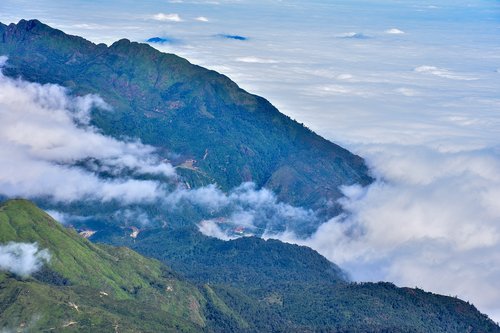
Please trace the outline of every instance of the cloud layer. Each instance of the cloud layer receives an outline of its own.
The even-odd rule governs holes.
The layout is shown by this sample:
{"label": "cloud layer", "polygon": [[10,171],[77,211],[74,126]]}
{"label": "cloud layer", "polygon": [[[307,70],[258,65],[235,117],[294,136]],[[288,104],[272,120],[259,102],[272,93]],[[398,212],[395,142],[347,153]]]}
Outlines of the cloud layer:
{"label": "cloud layer", "polygon": [[281,240],[307,245],[317,250],[329,259],[347,269],[356,280],[367,281],[390,280],[402,285],[419,287],[448,295],[458,295],[467,300],[475,300],[476,304],[492,313],[500,313],[497,303],[500,296],[497,286],[500,275],[500,190],[500,152],[487,149],[455,152],[443,152],[428,148],[391,145],[390,147],[373,146],[364,148],[378,179],[374,184],[364,189],[358,186],[342,188],[346,198],[339,201],[347,213],[324,224],[309,239],[299,239],[291,233],[278,235]]}
{"label": "cloud layer", "polygon": [[[0,193],[7,196],[38,197],[49,197],[56,201],[70,201],[91,199],[105,201],[120,200],[126,203],[149,201],[154,200],[161,195],[160,186],[157,182],[133,179],[134,175],[155,175],[163,177],[175,177],[175,170],[171,165],[160,161],[153,148],[136,141],[120,141],[103,135],[95,128],[89,125],[91,108],[109,108],[99,97],[92,95],[77,97],[70,97],[64,88],[56,85],[42,85],[8,78],[0,74]],[[104,172],[114,175],[114,180],[106,180],[98,176]]]}
{"label": "cloud layer", "polygon": [[440,68],[433,66],[424,65],[415,68],[415,72],[419,73],[435,75],[436,76],[448,79],[459,80],[463,80],[467,81],[472,80],[477,80],[477,78],[455,73],[447,69],[441,68]]}
{"label": "cloud layer", "polygon": [[209,22],[209,19],[208,18],[203,16],[200,16],[195,18],[196,21],[205,22]]}
{"label": "cloud layer", "polygon": [[393,34],[400,35],[405,34],[405,32],[399,29],[395,28],[392,28],[385,31],[388,34]]}
{"label": "cloud layer", "polygon": [[[62,87],[55,85],[42,85],[0,75],[0,194],[10,197],[48,198],[55,202],[73,202],[81,200],[94,200],[105,202],[114,200],[123,204],[162,203],[167,210],[180,210],[187,204],[200,210],[207,216],[224,218],[224,224],[220,232],[230,234],[235,228],[242,227],[255,234],[262,234],[264,230],[282,231],[284,225],[294,228],[317,223],[313,212],[278,202],[273,193],[265,189],[257,189],[254,183],[245,183],[226,194],[213,185],[192,190],[183,187],[181,183],[177,189],[169,190],[164,181],[142,180],[134,177],[145,175],[154,175],[167,181],[177,177],[173,167],[159,158],[152,147],[144,145],[137,141],[121,141],[105,136],[89,124],[92,108],[105,108],[112,112],[103,100],[93,95],[73,97]],[[141,226],[148,224],[151,218],[142,210],[134,208],[118,211],[114,219]],[[50,211],[52,215],[66,223],[76,219],[61,212]],[[104,173],[114,177],[100,177]]]}
{"label": "cloud layer", "polygon": [[243,233],[255,235],[261,235],[266,232],[280,232],[288,228],[294,230],[302,229],[307,230],[318,223],[318,219],[313,211],[289,205],[278,201],[275,195],[267,189],[257,189],[255,183],[247,182],[226,193],[212,185],[192,190],[179,189],[169,194],[164,201],[171,208],[182,208],[185,203],[204,209],[213,218],[202,221],[199,226],[201,232],[206,235],[226,239],[236,236],[235,230],[239,230]]}
{"label": "cloud layer", "polygon": [[47,249],[39,249],[38,244],[34,243],[19,243],[11,242],[5,245],[0,245],[0,270],[7,271],[21,277],[27,277],[41,269],[44,264],[49,262],[51,257]]}

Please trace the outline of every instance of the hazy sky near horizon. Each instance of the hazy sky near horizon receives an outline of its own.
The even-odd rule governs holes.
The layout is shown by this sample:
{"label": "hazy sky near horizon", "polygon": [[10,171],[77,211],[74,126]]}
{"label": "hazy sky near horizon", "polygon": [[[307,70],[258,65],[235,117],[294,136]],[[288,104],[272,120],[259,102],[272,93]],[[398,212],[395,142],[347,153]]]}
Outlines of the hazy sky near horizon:
{"label": "hazy sky near horizon", "polygon": [[[421,1],[376,0],[330,1],[267,0],[181,0],[163,1],[2,0],[0,4],[0,21],[4,23],[16,22],[21,19],[37,18],[52,26],[97,42],[111,43],[121,38],[142,42],[152,37],[163,37],[168,42],[152,45],[163,51],[175,53],[195,63],[226,74],[245,89],[268,99],[283,112],[333,141],[365,157],[378,181],[368,189],[346,188],[343,204],[350,215],[325,223],[311,239],[299,240],[292,234],[280,235],[281,239],[307,244],[348,270],[355,280],[388,280],[403,286],[418,286],[427,290],[460,297],[471,302],[500,322],[500,144],[500,1],[488,0],[467,1],[463,0]],[[227,36],[241,36],[247,40],[234,39]],[[353,238],[352,230],[363,230]]]}

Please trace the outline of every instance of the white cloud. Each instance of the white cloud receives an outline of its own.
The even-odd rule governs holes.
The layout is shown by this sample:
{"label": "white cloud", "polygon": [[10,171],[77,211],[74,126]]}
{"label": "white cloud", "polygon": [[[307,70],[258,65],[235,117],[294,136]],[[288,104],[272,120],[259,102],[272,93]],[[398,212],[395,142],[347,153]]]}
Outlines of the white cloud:
{"label": "white cloud", "polygon": [[[214,232],[220,229],[227,236],[227,230],[239,227],[247,228],[253,234],[263,234],[266,229],[270,232],[277,230],[281,231],[287,226],[294,229],[317,223],[318,219],[314,212],[300,207],[296,207],[278,201],[274,193],[265,188],[257,189],[255,183],[247,182],[225,193],[213,185],[191,190],[179,189],[165,196],[165,202],[169,207],[181,209],[185,203],[205,210],[211,215],[223,218],[225,224],[215,225],[208,220],[203,223],[210,223],[204,226],[198,226],[204,230]],[[216,233],[209,235],[216,237]]]}
{"label": "white cloud", "polygon": [[[153,148],[134,141],[124,142],[103,135],[90,125],[90,110],[94,107],[106,107],[105,103],[96,96],[70,97],[64,88],[56,85],[42,85],[13,79],[0,75],[0,193],[10,197],[19,196],[31,198],[48,197],[55,201],[99,200],[104,202],[116,200],[126,204],[133,203],[153,202],[162,198],[170,208],[182,207],[183,202],[226,217],[231,225],[259,229],[278,227],[284,219],[294,225],[309,222],[315,218],[312,212],[280,203],[272,192],[266,189],[257,189],[253,183],[245,183],[226,194],[213,185],[191,190],[180,188],[170,193],[159,182],[135,179],[131,175],[155,174],[170,177],[176,177],[173,166],[160,161]],[[149,218],[143,211],[124,211],[117,218],[125,221],[134,220],[146,225]],[[116,176],[111,179],[99,178],[100,171]],[[67,221],[67,217],[51,210],[54,217]]]}
{"label": "white cloud", "polygon": [[[304,96],[305,95],[323,97],[349,95],[351,96],[366,97],[373,95],[373,92],[368,90],[362,90],[351,85],[329,84],[324,85],[317,85],[309,87],[303,91]],[[340,77],[339,80],[346,81],[347,84],[353,78],[346,75],[341,75],[341,79]]]}
{"label": "white cloud", "polygon": [[114,218],[119,221],[121,225],[126,226],[137,226],[142,227],[147,225],[151,223],[151,219],[145,211],[141,209],[130,209],[126,209],[117,211],[114,215]]}
{"label": "white cloud", "polygon": [[429,74],[444,78],[455,80],[459,80],[470,81],[477,80],[477,78],[472,77],[465,75],[455,73],[447,69],[437,67],[433,66],[421,65],[423,66],[416,67],[414,70],[415,72],[425,74]]}
{"label": "white cloud", "polygon": [[346,32],[348,33],[344,33],[338,34],[336,36],[337,38],[352,39],[367,39],[371,37],[364,34],[365,33],[355,32]]}
{"label": "white cloud", "polygon": [[[500,83],[498,56],[498,20],[492,19],[492,3],[487,1],[476,2],[474,7],[467,7],[468,2],[441,0],[438,8],[428,4],[419,5],[406,1],[389,4],[363,2],[362,12],[359,1],[351,1],[342,6],[325,5],[324,1],[304,2],[297,6],[250,1],[219,1],[233,6],[220,6],[219,10],[210,12],[210,20],[214,22],[214,31],[207,32],[202,24],[172,26],[172,33],[189,40],[189,44],[169,46],[168,52],[177,53],[196,63],[223,72],[247,90],[266,97],[283,112],[332,140],[366,157],[377,142],[386,151],[382,156],[394,156],[384,162],[397,166],[416,145],[422,145],[423,151],[452,152],[483,151],[484,155],[492,155],[498,145],[499,118],[498,87]],[[124,36],[123,25],[141,25],[141,30],[127,30],[128,38],[142,40],[147,36],[158,36],[158,20],[136,20],[137,15],[108,16],[107,29],[98,33],[85,29],[68,29],[71,33],[81,35],[94,41],[110,43]],[[74,15],[68,6],[52,6],[48,12],[41,2],[25,2],[6,0],[16,5],[5,7],[4,18],[28,17],[34,9],[38,10],[42,19],[60,24],[74,21]],[[235,66],[235,59],[249,56],[249,49],[222,42],[214,48],[214,40],[205,36],[219,31],[239,31],[260,37],[253,40],[251,54],[261,59],[278,59],[288,66],[257,66],[252,63],[238,62]],[[331,37],[354,37],[359,32],[378,34],[389,28],[399,28],[407,33],[404,39],[374,39],[367,43],[358,43],[351,39],[339,39]],[[160,10],[142,4],[122,9],[117,2],[116,8],[108,7],[111,13],[117,9],[149,18]],[[309,89],[337,83],[354,93],[311,93]],[[496,212],[499,206],[494,189],[486,189],[486,198],[481,200],[488,211]],[[420,173],[419,169],[427,169],[429,174],[442,169],[431,157],[416,163],[415,174]],[[98,2],[85,13],[87,23],[102,24],[102,13],[94,9]],[[366,274],[372,271],[378,274],[379,261],[361,263],[355,268],[359,271],[364,264]],[[178,8],[190,12],[194,3],[209,3],[204,1],[186,0]],[[470,202],[456,200],[456,207],[476,206],[478,200],[466,196]],[[449,291],[443,289],[444,294],[453,294],[461,280],[448,281]],[[480,311],[486,311],[500,322],[500,312],[481,306]],[[427,73],[407,70],[423,65],[430,65]],[[393,149],[385,143],[408,144],[407,149]],[[337,76],[347,71],[354,77],[340,82]],[[417,259],[404,266],[408,271],[421,264]],[[367,32],[367,18],[379,26]],[[478,268],[474,273],[488,285],[488,280]],[[371,92],[366,98],[357,98],[359,92]],[[371,148],[359,148],[360,144],[373,144]],[[415,202],[412,206],[426,208],[425,200],[420,206]],[[476,304],[482,304],[479,298],[470,298]],[[425,199],[425,195],[415,196],[414,200]],[[460,265],[460,258],[456,257],[453,264]],[[469,285],[472,290],[483,282]],[[355,32],[336,36],[336,32]],[[447,185],[441,172],[442,186]],[[391,180],[386,186],[397,186]],[[464,263],[470,262],[470,258],[464,256]],[[392,259],[387,255],[386,267]],[[433,14],[432,21],[425,13]],[[463,178],[464,185],[469,178]],[[214,9],[209,7],[196,10]]]}
{"label": "white cloud", "polygon": [[405,34],[405,32],[396,28],[392,28],[387,30],[386,29],[385,33],[390,34]]}
{"label": "white cloud", "polygon": [[46,213],[52,217],[55,220],[62,224],[65,224],[68,218],[67,214],[54,210],[46,210]]}
{"label": "white cloud", "polygon": [[[171,165],[160,161],[153,148],[136,141],[120,141],[103,135],[95,128],[89,125],[91,108],[108,107],[99,97],[92,95],[77,97],[70,97],[64,88],[56,85],[44,85],[8,78],[0,74],[0,193],[9,196],[21,196],[30,198],[42,196],[49,197],[57,201],[72,201],[82,199],[91,199],[107,201],[117,199],[129,203],[156,200],[162,193],[159,183],[130,178],[130,174],[135,175],[153,174],[168,177],[175,177],[175,170]],[[98,172],[107,172],[117,176],[112,180],[105,180],[98,177]]]}
{"label": "white cloud", "polygon": [[236,61],[246,63],[251,63],[270,64],[274,64],[279,63],[279,61],[271,59],[262,58],[250,56],[246,57],[240,57],[236,59]]}
{"label": "white cloud", "polygon": [[418,286],[427,290],[447,295],[458,295],[461,299],[471,300],[482,309],[492,313],[498,313],[500,294],[497,286],[500,275],[500,213],[499,205],[500,199],[500,153],[488,149],[468,151],[450,152],[416,146],[378,145],[364,148],[364,154],[370,162],[379,180],[366,189],[356,186],[342,188],[346,198],[339,201],[346,211],[346,215],[334,219],[322,225],[312,237],[307,239],[298,239],[291,233],[280,234],[280,239],[310,246],[349,271],[356,280],[387,280],[403,286]]}
{"label": "white cloud", "polygon": [[408,97],[412,97],[420,95],[419,94],[419,92],[414,89],[408,88],[407,88],[401,87],[403,88],[398,88],[395,90],[396,92]]}
{"label": "white cloud", "polygon": [[107,29],[111,27],[109,26],[100,24],[90,23],[78,23],[80,24],[75,24],[71,25],[71,27],[80,29],[97,30]]}
{"label": "white cloud", "polygon": [[237,238],[237,237],[229,235],[227,231],[223,231],[219,226],[216,221],[212,220],[202,220],[198,225],[198,230],[204,235],[210,237],[214,237],[226,241]]}
{"label": "white cloud", "polygon": [[195,20],[202,22],[209,22],[209,19],[208,18],[203,16],[198,16],[200,17],[196,17]]}
{"label": "white cloud", "polygon": [[40,270],[45,263],[49,262],[51,257],[47,249],[40,250],[37,243],[19,243],[11,242],[5,245],[0,245],[0,270],[7,271],[22,277],[26,277]]}
{"label": "white cloud", "polygon": [[339,80],[349,80],[353,79],[353,75],[349,74],[340,74],[335,77]]}
{"label": "white cloud", "polygon": [[180,16],[180,15],[175,13],[169,14],[162,13],[158,13],[153,16],[154,21],[155,20],[160,21],[180,22],[182,22],[183,21]]}
{"label": "white cloud", "polygon": [[165,198],[165,202],[172,207],[176,207],[182,202],[189,202],[193,204],[199,205],[214,210],[218,210],[225,207],[229,204],[229,200],[223,192],[215,187],[215,185],[208,185],[208,186],[191,190],[180,188],[175,191],[171,193]]}
{"label": "white cloud", "polygon": [[0,69],[4,67],[7,62],[8,58],[7,56],[0,56]]}

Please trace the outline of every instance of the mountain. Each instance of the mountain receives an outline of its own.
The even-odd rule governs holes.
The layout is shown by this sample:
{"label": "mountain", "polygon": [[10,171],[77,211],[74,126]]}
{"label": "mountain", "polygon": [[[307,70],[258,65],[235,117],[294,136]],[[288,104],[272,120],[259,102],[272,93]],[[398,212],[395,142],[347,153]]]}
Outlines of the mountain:
{"label": "mountain", "polygon": [[[40,249],[49,253],[51,258],[41,269],[30,276],[20,277],[5,269],[0,271],[0,329],[27,332],[51,331],[64,332],[333,332],[500,332],[500,328],[469,304],[455,298],[430,294],[418,289],[398,288],[389,283],[349,283],[339,269],[311,249],[257,238],[248,238],[227,242],[213,239],[208,243],[200,239],[201,235],[186,231],[164,232],[156,241],[171,243],[169,252],[155,254],[167,261],[176,256],[191,258],[193,265],[176,265],[180,274],[154,260],[146,258],[127,248],[93,244],[70,229],[65,228],[29,201],[11,200],[0,205],[0,248],[4,256],[6,246],[17,244],[36,243]],[[153,231],[144,238],[155,243],[150,237],[159,235]]]}
{"label": "mountain", "polygon": [[[142,234],[130,245],[139,252],[156,258],[170,266],[195,284],[209,283],[225,303],[235,309],[241,309],[239,313],[248,322],[269,311],[286,323],[285,331],[314,332],[500,332],[500,328],[485,316],[481,314],[470,304],[458,299],[429,293],[417,288],[399,288],[390,283],[350,283],[343,271],[313,250],[304,247],[251,237],[225,241],[213,238],[209,239],[195,231],[164,229],[160,231],[149,231]],[[268,326],[258,327],[263,331],[270,331]],[[262,310],[263,303],[271,308]],[[262,324],[263,320],[254,324]]]}
{"label": "mountain", "polygon": [[[371,182],[364,161],[359,157],[328,141],[281,113],[266,100],[243,90],[224,75],[192,64],[176,55],[162,53],[146,44],[141,44],[123,39],[109,46],[102,44],[96,45],[82,38],[67,35],[36,20],[21,20],[18,24],[0,25],[0,54],[9,56],[8,66],[4,70],[5,75],[42,83],[56,83],[69,88],[72,93],[79,95],[94,93],[99,95],[113,108],[113,112],[94,111],[93,122],[106,134],[117,137],[125,136],[138,138],[144,143],[152,145],[164,152],[169,151],[180,155],[179,165],[186,161],[194,161],[193,167],[179,170],[193,186],[215,183],[226,191],[246,181],[253,181],[259,187],[266,187],[274,191],[280,200],[295,205],[325,209],[327,202],[333,202],[341,196],[338,186],[358,183],[364,185]],[[338,207],[332,207],[330,214],[338,214]]]}
{"label": "mountain", "polygon": [[[309,248],[253,237],[224,241],[202,235],[197,226],[203,222],[232,227],[225,216],[201,210],[189,202],[169,210],[162,203],[130,204],[116,201],[80,200],[69,203],[36,196],[35,203],[75,217],[66,221],[68,228],[63,227],[29,201],[11,200],[0,206],[0,250],[36,245],[52,258],[29,277],[3,267],[10,257],[2,257],[0,276],[0,329],[28,331],[169,332],[185,331],[228,332],[499,332],[500,328],[470,304],[457,299],[428,293],[418,289],[399,288],[389,283],[352,283],[340,268]],[[108,135],[117,138],[134,138],[155,147],[160,157],[174,164],[181,183],[187,183],[186,189],[212,184],[229,194],[245,180],[277,192],[279,200],[272,205],[288,214],[296,211],[282,202],[313,209],[324,218],[341,212],[335,202],[341,195],[339,185],[367,184],[372,181],[361,158],[326,140],[282,114],[263,98],[246,93],[225,76],[194,65],[174,55],[161,53],[147,45],[121,40],[110,46],[94,44],[79,37],[67,35],[36,20],[21,21],[17,24],[0,25],[0,54],[10,57],[3,71],[6,75],[40,83],[55,83],[66,87],[72,95],[99,94],[114,110],[92,110],[92,124]],[[311,220],[300,226],[305,234],[315,231],[315,215],[305,212],[304,217]],[[114,174],[96,174],[102,181],[110,180]],[[14,264],[22,259],[21,253],[14,254]],[[267,219],[266,211],[257,218]],[[282,222],[282,230],[290,226]]]}

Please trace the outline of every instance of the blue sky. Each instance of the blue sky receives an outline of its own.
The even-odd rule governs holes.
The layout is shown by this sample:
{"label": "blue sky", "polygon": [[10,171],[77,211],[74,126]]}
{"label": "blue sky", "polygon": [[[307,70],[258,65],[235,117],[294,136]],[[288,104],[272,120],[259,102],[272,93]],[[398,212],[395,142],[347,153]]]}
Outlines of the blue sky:
{"label": "blue sky", "polygon": [[[491,0],[397,1],[297,1],[204,0],[148,1],[40,1],[2,0],[0,4],[0,20],[4,23],[16,22],[22,18],[37,18],[66,32],[83,36],[95,42],[111,43],[122,37],[141,42],[155,36],[177,41],[154,46],[163,51],[176,53],[195,63],[224,73],[250,92],[266,97],[282,111],[326,137],[365,157],[378,181],[368,189],[344,188],[347,198],[342,203],[350,215],[325,223],[311,239],[298,239],[292,234],[272,235],[286,240],[309,245],[348,270],[356,280],[391,280],[399,285],[414,286],[449,295],[456,295],[472,302],[496,320],[500,321],[500,162],[500,2]],[[347,235],[349,228],[360,228],[365,232],[356,238]],[[248,40],[220,38],[221,35],[246,36]]]}

